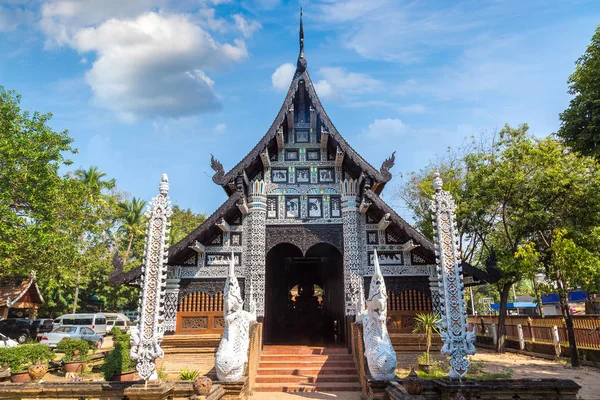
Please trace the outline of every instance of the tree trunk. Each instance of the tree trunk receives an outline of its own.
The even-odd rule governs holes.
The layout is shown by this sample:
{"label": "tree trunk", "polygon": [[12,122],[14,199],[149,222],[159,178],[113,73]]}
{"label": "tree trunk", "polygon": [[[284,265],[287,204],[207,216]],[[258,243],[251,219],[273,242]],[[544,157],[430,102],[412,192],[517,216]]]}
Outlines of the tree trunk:
{"label": "tree trunk", "polygon": [[127,246],[126,254],[124,258],[124,262],[128,262],[127,261],[129,257],[130,251],[132,246],[132,242],[134,238],[134,233],[132,233],[129,240],[128,247]]}
{"label": "tree trunk", "polygon": [[[565,320],[569,345],[571,361],[572,367],[578,368],[580,366],[578,358],[578,351],[574,331],[574,326],[573,321],[569,307],[568,300],[568,293],[564,287],[564,284],[560,276],[558,276],[557,281],[559,289],[560,297],[560,302],[563,316]],[[559,275],[557,267],[557,275]]]}
{"label": "tree trunk", "polygon": [[427,364],[430,364],[430,351],[432,339],[432,335],[431,328],[427,328],[426,333],[426,352]]}
{"label": "tree trunk", "polygon": [[500,306],[498,322],[498,333],[497,337],[498,337],[496,349],[497,353],[504,353],[505,349],[505,345],[506,327],[505,323],[507,312],[507,304],[510,291],[511,287],[514,283],[510,282],[504,284],[502,288],[500,300]]}

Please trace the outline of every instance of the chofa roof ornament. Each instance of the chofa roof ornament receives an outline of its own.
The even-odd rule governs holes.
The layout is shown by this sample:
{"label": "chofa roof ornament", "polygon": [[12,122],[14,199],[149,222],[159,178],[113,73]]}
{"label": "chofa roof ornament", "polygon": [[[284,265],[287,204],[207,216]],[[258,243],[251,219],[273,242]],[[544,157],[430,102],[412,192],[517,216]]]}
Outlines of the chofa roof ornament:
{"label": "chofa roof ornament", "polygon": [[304,34],[303,30],[302,11],[302,7],[300,10],[300,25],[299,40],[300,50],[297,62],[297,73],[300,74],[306,71],[307,66],[307,62],[304,55]]}

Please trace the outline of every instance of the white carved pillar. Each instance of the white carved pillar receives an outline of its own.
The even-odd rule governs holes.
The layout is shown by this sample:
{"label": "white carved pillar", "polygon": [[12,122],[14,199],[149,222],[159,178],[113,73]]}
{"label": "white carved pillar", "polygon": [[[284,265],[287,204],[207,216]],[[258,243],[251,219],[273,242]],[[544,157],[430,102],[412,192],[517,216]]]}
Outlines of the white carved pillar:
{"label": "white carved pillar", "polygon": [[[246,288],[252,286],[254,293],[254,299],[256,303],[256,313],[257,317],[264,317],[265,298],[264,295],[265,290],[266,240],[266,184],[262,179],[251,182],[250,195],[248,199],[249,207],[249,213],[245,220],[244,233],[244,240],[246,244],[244,248],[246,264],[246,278],[247,276]],[[245,290],[246,301],[249,301],[250,290]]]}
{"label": "white carved pillar", "polygon": [[345,299],[345,313],[347,316],[356,314],[356,306],[358,299],[359,287],[362,283],[361,270],[362,272],[361,235],[360,225],[361,219],[361,215],[359,212],[359,204],[357,199],[358,191],[358,181],[350,179],[346,179],[341,182],[342,196],[343,235],[344,247],[344,277]]}
{"label": "white carved pillar", "polygon": [[164,332],[175,332],[176,328],[176,317],[177,313],[178,301],[179,285],[180,279],[167,279],[166,284],[166,290],[164,306]]}
{"label": "white carved pillar", "polygon": [[163,355],[160,343],[164,334],[164,297],[166,285],[167,269],[167,241],[169,230],[168,219],[171,215],[171,202],[168,196],[169,185],[167,175],[163,173],[159,189],[160,194],[153,199],[146,213],[148,220],[146,234],[146,240],[142,270],[139,311],[140,319],[137,327],[132,328],[130,358],[136,362],[136,369],[140,377],[146,381],[157,379],[155,360]]}
{"label": "white carved pillar", "polygon": [[433,181],[433,186],[436,192],[431,203],[431,209],[435,214],[433,218],[437,263],[437,274],[440,279],[439,285],[441,294],[440,307],[442,320],[441,325],[441,335],[444,343],[441,352],[451,357],[450,361],[451,369],[449,374],[451,378],[460,378],[466,374],[469,364],[468,355],[476,353],[473,341],[475,337],[475,331],[468,332],[467,323],[462,268],[459,263],[458,236],[456,228],[455,213],[456,206],[451,195],[442,189],[442,181],[437,172]]}

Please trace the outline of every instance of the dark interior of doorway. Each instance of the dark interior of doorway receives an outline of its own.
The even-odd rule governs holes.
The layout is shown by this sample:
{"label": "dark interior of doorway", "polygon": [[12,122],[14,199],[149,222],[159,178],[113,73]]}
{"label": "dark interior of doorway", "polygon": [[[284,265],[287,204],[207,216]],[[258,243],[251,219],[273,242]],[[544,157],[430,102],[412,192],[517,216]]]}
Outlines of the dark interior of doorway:
{"label": "dark interior of doorway", "polygon": [[345,335],[344,310],[343,259],[338,249],[326,243],[320,243],[310,248],[304,257],[299,247],[283,242],[271,249],[267,255],[266,272],[266,291],[265,295],[266,305],[264,325],[265,333],[265,343],[274,344],[292,344],[327,345],[343,343]]}

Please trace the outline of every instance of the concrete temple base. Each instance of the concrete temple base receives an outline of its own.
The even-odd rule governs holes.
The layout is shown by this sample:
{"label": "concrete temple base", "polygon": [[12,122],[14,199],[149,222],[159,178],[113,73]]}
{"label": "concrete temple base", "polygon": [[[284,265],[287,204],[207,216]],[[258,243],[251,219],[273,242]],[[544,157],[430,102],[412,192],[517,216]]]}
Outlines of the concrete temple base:
{"label": "concrete temple base", "polygon": [[385,400],[389,399],[389,395],[386,391],[387,387],[388,387],[389,381],[375,380],[370,375],[366,375],[366,390],[367,398],[370,399]]}
{"label": "concrete temple base", "polygon": [[225,391],[224,399],[248,399],[248,377],[244,375],[243,380],[239,381],[229,382],[222,381],[218,381],[212,382],[217,385],[222,386]]}
{"label": "concrete temple base", "polygon": [[503,400],[513,400],[517,398],[521,400],[576,400],[580,386],[572,380],[562,379],[499,379],[479,380],[465,379],[461,380],[443,379],[423,380],[424,388],[422,395],[408,395],[402,386],[401,381],[391,382],[386,389],[390,399],[395,400],[454,400],[460,392],[466,400],[486,399]]}

